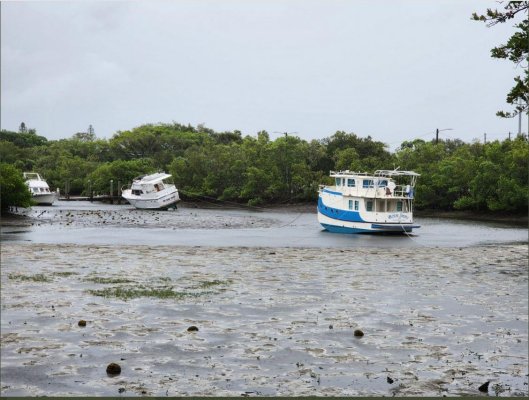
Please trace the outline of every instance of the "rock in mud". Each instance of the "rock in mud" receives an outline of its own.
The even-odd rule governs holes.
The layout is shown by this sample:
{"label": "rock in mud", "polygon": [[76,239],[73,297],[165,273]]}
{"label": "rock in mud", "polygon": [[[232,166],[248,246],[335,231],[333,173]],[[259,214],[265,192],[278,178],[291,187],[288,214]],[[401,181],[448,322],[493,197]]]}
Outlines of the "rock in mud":
{"label": "rock in mud", "polygon": [[481,385],[478,389],[480,392],[484,392],[486,393],[488,392],[488,388],[490,383],[490,381],[487,381],[487,382]]}
{"label": "rock in mud", "polygon": [[187,331],[190,332],[195,332],[199,331],[198,327],[194,326],[189,326],[191,327],[188,327]]}
{"label": "rock in mud", "polygon": [[358,329],[354,331],[354,336],[357,337],[362,337],[364,336],[364,332],[362,330]]}
{"label": "rock in mud", "polygon": [[111,363],[107,366],[106,371],[108,375],[119,375],[121,372],[121,368],[119,364],[115,363]]}
{"label": "rock in mud", "polygon": [[86,322],[85,320],[81,320],[78,322],[78,326],[83,327],[85,327],[87,323]]}

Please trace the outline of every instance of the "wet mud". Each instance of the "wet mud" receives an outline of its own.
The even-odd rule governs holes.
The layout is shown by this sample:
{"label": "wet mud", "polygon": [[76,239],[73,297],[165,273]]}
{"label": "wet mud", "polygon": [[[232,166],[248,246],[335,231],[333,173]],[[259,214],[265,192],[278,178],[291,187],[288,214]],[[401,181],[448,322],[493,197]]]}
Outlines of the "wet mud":
{"label": "wet mud", "polygon": [[223,209],[198,209],[191,207],[181,207],[176,210],[142,210],[136,209],[129,205],[104,205],[85,202],[79,202],[77,208],[69,204],[65,207],[34,207],[26,209],[18,209],[15,215],[19,217],[2,225],[33,227],[46,226],[55,226],[65,228],[108,228],[117,227],[121,228],[142,227],[153,229],[160,228],[186,229],[199,227],[205,229],[268,228],[278,221],[271,219],[267,213],[249,213],[244,211],[228,213]]}
{"label": "wet mud", "polygon": [[[331,249],[294,247],[206,247],[202,246],[57,244],[12,241],[1,245],[1,396],[213,396],[438,396],[483,395],[479,388],[488,381],[488,395],[528,396],[528,244],[499,244],[494,246],[389,248],[344,247]],[[119,364],[119,374],[106,372],[111,363]],[[256,218],[253,223],[267,225]]]}

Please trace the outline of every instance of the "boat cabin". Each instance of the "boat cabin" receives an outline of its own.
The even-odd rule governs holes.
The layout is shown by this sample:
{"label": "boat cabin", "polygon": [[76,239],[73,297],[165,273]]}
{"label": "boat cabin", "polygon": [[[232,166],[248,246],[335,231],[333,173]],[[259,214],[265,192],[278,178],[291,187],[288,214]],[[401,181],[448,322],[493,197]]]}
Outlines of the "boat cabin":
{"label": "boat cabin", "polygon": [[139,196],[145,194],[160,192],[167,188],[175,186],[170,180],[171,175],[164,173],[156,173],[158,174],[147,175],[138,177],[133,180],[131,187],[132,194]]}
{"label": "boat cabin", "polygon": [[419,174],[410,171],[388,170],[377,170],[374,174],[360,173],[347,170],[336,172],[332,170],[330,176],[335,178],[334,192],[341,194],[346,201],[345,208],[350,210],[380,213],[401,212],[407,213],[412,212],[415,184]]}
{"label": "boat cabin", "polygon": [[23,172],[23,176],[30,192],[34,195],[43,194],[48,194],[52,193],[49,188],[49,186],[45,180],[37,173],[31,172]]}

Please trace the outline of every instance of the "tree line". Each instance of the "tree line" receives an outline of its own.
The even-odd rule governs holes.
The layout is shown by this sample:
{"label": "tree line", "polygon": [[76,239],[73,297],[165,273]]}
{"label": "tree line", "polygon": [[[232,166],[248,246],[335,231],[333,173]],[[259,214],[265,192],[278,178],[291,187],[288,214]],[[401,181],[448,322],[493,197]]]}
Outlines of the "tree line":
{"label": "tree line", "polygon": [[13,189],[13,182],[22,180],[22,171],[35,171],[45,177],[51,187],[69,191],[70,195],[108,194],[110,190],[109,181],[113,180],[115,195],[119,185],[129,184],[134,177],[161,170],[171,173],[184,200],[203,199],[234,202],[255,206],[259,205],[316,201],[319,184],[330,183],[329,172],[333,170],[346,170],[372,172],[377,169],[392,169],[413,170],[421,174],[417,187],[416,209],[452,210],[456,209],[486,212],[527,213],[529,144],[524,137],[517,137],[512,140],[466,143],[460,140],[426,141],[422,140],[406,141],[394,152],[390,152],[385,144],[370,137],[362,138],[353,133],[339,131],[324,139],[307,141],[295,136],[286,134],[272,141],[266,131],[258,132],[256,136],[242,136],[240,131],[217,132],[203,126],[159,123],[142,125],[128,131],[119,131],[110,139],[97,138],[92,131],[77,133],[68,139],[50,140],[38,135],[34,129],[16,132],[0,130],[0,159],[1,163],[2,209],[14,204],[27,205],[19,198],[15,200],[5,198]]}

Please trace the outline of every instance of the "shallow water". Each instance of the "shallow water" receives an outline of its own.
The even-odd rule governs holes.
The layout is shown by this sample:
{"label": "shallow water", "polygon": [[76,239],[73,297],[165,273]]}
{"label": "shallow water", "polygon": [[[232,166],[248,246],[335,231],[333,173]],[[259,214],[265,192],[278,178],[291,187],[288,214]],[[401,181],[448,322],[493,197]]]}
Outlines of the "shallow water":
{"label": "shallow water", "polygon": [[[312,213],[180,209],[176,211],[141,213],[128,207],[75,204],[49,208],[33,208],[31,218],[3,221],[1,265],[1,396],[81,396],[142,396],[308,396],[453,396],[482,394],[477,387],[490,380],[489,395],[511,396],[528,394],[528,293],[527,244],[525,231],[504,226],[429,220],[419,221],[424,226],[412,237],[335,235],[321,231]],[[104,371],[111,361],[121,364],[121,375],[110,377]],[[364,337],[354,337],[356,328],[364,331]],[[86,327],[77,326],[80,319],[87,320]],[[128,293],[129,298],[116,297],[116,293]],[[199,332],[186,331],[191,326],[198,326]]]}
{"label": "shallow water", "polygon": [[295,212],[285,209],[269,211],[232,209],[201,209],[181,207],[176,211],[153,211],[137,210],[129,205],[110,205],[86,202],[58,202],[52,207],[35,207],[24,214],[28,217],[2,223],[0,234],[3,241],[29,241],[37,243],[126,244],[213,246],[320,247],[367,247],[468,246],[499,243],[528,242],[528,230],[503,224],[422,218],[416,218],[415,222],[422,226],[409,236],[351,235],[336,234],[324,231],[317,221],[315,209],[310,212]]}

